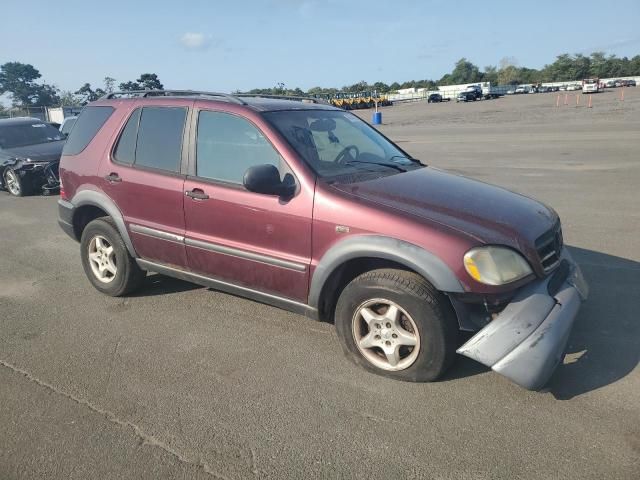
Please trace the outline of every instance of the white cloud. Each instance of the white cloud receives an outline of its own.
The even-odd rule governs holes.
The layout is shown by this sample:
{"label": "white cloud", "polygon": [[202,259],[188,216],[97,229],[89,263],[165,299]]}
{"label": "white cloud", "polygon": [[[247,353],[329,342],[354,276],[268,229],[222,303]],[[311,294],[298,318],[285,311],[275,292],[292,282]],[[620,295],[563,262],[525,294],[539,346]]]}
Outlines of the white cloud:
{"label": "white cloud", "polygon": [[208,47],[210,43],[211,37],[202,33],[194,32],[185,32],[180,38],[180,43],[186,48],[195,50],[204,49]]}

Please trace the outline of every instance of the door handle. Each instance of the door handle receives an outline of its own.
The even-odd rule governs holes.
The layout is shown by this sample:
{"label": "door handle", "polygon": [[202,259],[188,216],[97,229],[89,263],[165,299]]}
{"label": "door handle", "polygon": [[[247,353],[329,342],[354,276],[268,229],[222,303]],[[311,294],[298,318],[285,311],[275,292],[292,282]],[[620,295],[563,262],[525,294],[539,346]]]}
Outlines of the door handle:
{"label": "door handle", "polygon": [[203,190],[196,188],[193,189],[189,191],[185,191],[185,195],[195,200],[206,200],[210,198]]}
{"label": "door handle", "polygon": [[122,180],[117,173],[116,173],[113,172],[103,178],[106,178],[104,179],[111,183],[115,183],[122,182]]}

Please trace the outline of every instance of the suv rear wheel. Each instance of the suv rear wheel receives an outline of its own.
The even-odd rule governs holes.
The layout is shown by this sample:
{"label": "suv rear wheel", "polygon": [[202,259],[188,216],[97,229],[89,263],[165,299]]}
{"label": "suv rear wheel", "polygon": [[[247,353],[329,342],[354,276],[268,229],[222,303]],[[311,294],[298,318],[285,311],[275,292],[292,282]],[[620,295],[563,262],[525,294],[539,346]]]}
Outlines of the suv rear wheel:
{"label": "suv rear wheel", "polygon": [[146,275],[144,271],[140,269],[136,262],[130,255],[119,233],[111,220],[106,217],[91,221],[83,231],[81,239],[81,259],[85,273],[94,287],[101,292],[111,296],[122,296],[135,290],[141,286]]}
{"label": "suv rear wheel", "polygon": [[337,303],[335,319],[336,329],[346,355],[357,364],[376,374],[401,380],[418,382],[433,381],[442,375],[453,362],[457,343],[458,327],[451,308],[443,294],[434,289],[427,281],[415,273],[391,269],[380,269],[364,273],[356,278],[345,287]]}

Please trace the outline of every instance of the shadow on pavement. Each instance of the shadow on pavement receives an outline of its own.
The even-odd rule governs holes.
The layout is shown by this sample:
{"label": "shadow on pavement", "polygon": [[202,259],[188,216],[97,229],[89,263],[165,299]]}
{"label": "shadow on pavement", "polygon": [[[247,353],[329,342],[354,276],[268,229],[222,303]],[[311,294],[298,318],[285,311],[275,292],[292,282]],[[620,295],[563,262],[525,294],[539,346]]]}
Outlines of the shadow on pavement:
{"label": "shadow on pavement", "polygon": [[144,286],[138,291],[130,295],[132,297],[144,297],[184,292],[196,289],[205,288],[198,285],[188,282],[159,274],[150,274],[146,277]]}
{"label": "shadow on pavement", "polygon": [[630,260],[602,253],[570,246],[571,254],[582,269],[590,288],[590,296],[579,312],[568,343],[564,364],[560,365],[545,389],[554,395],[555,399],[566,400],[611,384],[625,377],[635,369],[640,359],[640,263]]}

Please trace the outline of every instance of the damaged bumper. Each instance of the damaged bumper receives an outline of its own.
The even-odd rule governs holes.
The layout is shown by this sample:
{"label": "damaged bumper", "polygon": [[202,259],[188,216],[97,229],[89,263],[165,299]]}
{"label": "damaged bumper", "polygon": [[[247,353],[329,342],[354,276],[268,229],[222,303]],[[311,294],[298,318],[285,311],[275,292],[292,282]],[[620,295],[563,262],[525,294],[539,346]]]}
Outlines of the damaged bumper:
{"label": "damaged bumper", "polygon": [[33,162],[20,161],[11,168],[25,181],[29,183],[33,188],[42,190],[45,194],[54,192],[58,190],[60,186],[58,169],[59,167],[59,162]]}
{"label": "damaged bumper", "polygon": [[526,389],[537,390],[544,386],[563,357],[565,347],[575,318],[581,304],[588,297],[588,287],[580,269],[565,247],[562,254],[562,262],[555,272],[544,279],[535,281],[521,289],[503,311],[491,322],[457,350],[458,353],[473,359],[491,368]]}

